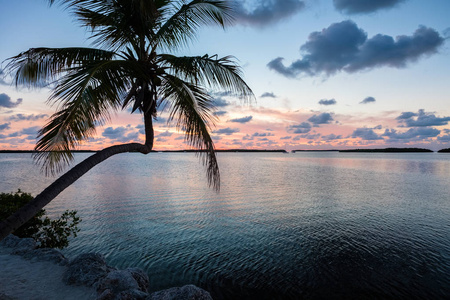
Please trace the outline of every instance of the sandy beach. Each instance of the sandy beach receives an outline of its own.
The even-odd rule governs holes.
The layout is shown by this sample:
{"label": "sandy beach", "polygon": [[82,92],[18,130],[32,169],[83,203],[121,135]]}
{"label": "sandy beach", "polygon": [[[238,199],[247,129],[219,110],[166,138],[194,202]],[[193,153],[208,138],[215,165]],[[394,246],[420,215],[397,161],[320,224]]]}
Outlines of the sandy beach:
{"label": "sandy beach", "polygon": [[62,282],[62,277],[65,267],[48,261],[38,261],[28,260],[18,255],[9,254],[12,249],[0,246],[0,300],[9,300],[13,299],[18,300],[56,300],[65,299],[69,300],[92,299],[96,299],[96,293],[95,289],[82,286],[71,286],[67,285]]}

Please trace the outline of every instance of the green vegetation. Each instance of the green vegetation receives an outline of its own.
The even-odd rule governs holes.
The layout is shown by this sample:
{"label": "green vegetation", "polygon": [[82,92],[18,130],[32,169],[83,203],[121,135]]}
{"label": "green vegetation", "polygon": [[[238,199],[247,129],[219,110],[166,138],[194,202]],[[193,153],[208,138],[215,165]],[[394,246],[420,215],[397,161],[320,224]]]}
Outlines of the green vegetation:
{"label": "green vegetation", "polygon": [[[22,226],[13,232],[14,235],[23,238],[31,238],[35,239],[39,248],[57,248],[62,249],[68,246],[70,236],[76,237],[79,230],[77,226],[81,221],[76,212],[67,210],[57,219],[50,219],[43,208],[37,214]],[[20,189],[14,193],[0,193],[0,221],[4,220],[15,212],[20,208],[29,203],[34,198],[28,193],[24,193]]]}
{"label": "green vegetation", "polygon": [[447,149],[442,149],[437,152],[439,153],[450,153],[450,148],[445,148]]}

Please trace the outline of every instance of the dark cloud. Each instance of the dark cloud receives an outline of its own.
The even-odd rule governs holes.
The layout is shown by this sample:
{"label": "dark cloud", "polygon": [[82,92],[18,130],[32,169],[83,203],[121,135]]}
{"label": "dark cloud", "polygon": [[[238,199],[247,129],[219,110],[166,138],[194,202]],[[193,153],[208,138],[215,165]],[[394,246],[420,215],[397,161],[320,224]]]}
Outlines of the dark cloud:
{"label": "dark cloud", "polygon": [[366,97],[362,102],[361,100],[360,104],[365,104],[377,102],[375,101],[377,100],[373,97]]}
{"label": "dark cloud", "polygon": [[398,132],[398,131],[394,129],[388,130],[390,129],[386,129],[384,134],[382,136],[388,137],[390,141],[407,140],[412,140],[414,141],[426,139],[437,136],[440,134],[440,130],[434,128],[428,127],[424,127],[422,128],[410,128],[408,131],[404,132]]}
{"label": "dark cloud", "polygon": [[168,131],[166,131],[164,132],[159,134],[158,137],[169,137],[173,135],[174,134]]}
{"label": "dark cloud", "polygon": [[212,102],[212,104],[216,107],[225,107],[229,105],[229,104],[225,99],[221,98],[215,98]]}
{"label": "dark cloud", "polygon": [[17,132],[14,132],[7,135],[7,137],[20,137],[25,135],[24,141],[27,140],[33,140],[37,138],[38,132],[41,128],[38,126],[35,126],[31,127],[25,128]]}
{"label": "dark cloud", "polygon": [[10,123],[3,123],[5,124],[0,124],[0,130],[3,130],[11,128],[10,127]]}
{"label": "dark cloud", "polygon": [[226,111],[217,111],[213,113],[213,115],[218,116],[222,116],[226,114],[228,112]]}
{"label": "dark cloud", "polygon": [[396,118],[398,120],[405,120],[410,118],[414,116],[417,116],[417,114],[412,112],[402,112],[401,115]]}
{"label": "dark cloud", "polygon": [[335,99],[331,99],[327,100],[328,99],[323,99],[318,102],[321,105],[326,105],[324,106],[333,105],[337,104],[337,101]]}
{"label": "dark cloud", "polygon": [[292,125],[287,128],[287,131],[296,134],[307,133],[311,131],[312,127],[313,126],[309,123],[307,122],[303,122],[300,124],[296,125]]}
{"label": "dark cloud", "polygon": [[108,127],[103,131],[102,136],[107,137],[105,138],[115,139],[124,135],[127,131],[128,130],[124,127],[119,127],[115,128],[111,127]]}
{"label": "dark cloud", "polygon": [[350,73],[359,71],[387,66],[397,68],[405,67],[407,63],[417,61],[420,57],[436,53],[438,48],[444,43],[444,38],[440,36],[438,32],[433,29],[422,26],[417,29],[412,36],[398,36],[394,38],[387,35],[378,34],[368,40],[367,34],[352,21],[348,20],[339,23],[335,23],[320,32],[314,32],[310,34],[307,42],[300,48],[305,54],[302,59],[296,61],[286,67],[283,63],[283,58],[279,57],[269,62],[267,66],[271,69],[287,77],[295,77],[301,74],[312,76],[322,74],[331,75],[341,71]]}
{"label": "dark cloud", "polygon": [[287,140],[292,138],[292,136],[283,136],[285,137],[281,137],[280,140]]}
{"label": "dark cloud", "polygon": [[329,113],[322,113],[318,115],[314,115],[307,120],[315,125],[326,124],[332,123],[330,122],[333,121],[333,116]]}
{"label": "dark cloud", "polygon": [[336,140],[344,138],[341,136],[343,135],[328,134],[330,135],[324,135],[323,134],[322,139],[329,141],[332,140]]}
{"label": "dark cloud", "polygon": [[253,117],[251,116],[247,116],[242,118],[237,118],[229,120],[229,122],[242,123],[246,123],[251,121]]}
{"label": "dark cloud", "polygon": [[115,128],[111,127],[108,127],[103,131],[102,136],[111,140],[114,140],[118,142],[129,142],[127,141],[137,140],[139,137],[139,132],[129,132],[129,129],[125,127],[119,127]]}
{"label": "dark cloud", "polygon": [[370,13],[374,12],[378,10],[391,8],[402,2],[406,0],[333,0],[335,8],[343,13],[348,14],[357,14]]}
{"label": "dark cloud", "polygon": [[36,114],[27,115],[21,114],[17,114],[7,118],[7,120],[14,121],[36,121],[45,118],[49,117],[48,116],[47,114],[40,114],[34,115]]}
{"label": "dark cloud", "polygon": [[277,98],[277,96],[272,92],[266,92],[264,93],[259,97],[264,98]]}
{"label": "dark cloud", "polygon": [[142,124],[140,124],[135,127],[135,128],[139,130],[138,132],[141,134],[145,134],[145,126]]}
{"label": "dark cloud", "polygon": [[319,133],[315,133],[317,134],[305,134],[300,136],[305,139],[314,140],[320,137],[322,135]]}
{"label": "dark cloud", "polygon": [[234,13],[237,23],[247,25],[262,27],[272,24],[289,17],[304,9],[305,5],[304,1],[296,0],[257,0],[253,1],[245,0],[234,0]]}
{"label": "dark cloud", "polygon": [[445,143],[450,142],[450,135],[443,135],[445,136],[441,136],[437,137],[437,139],[438,141],[443,142]]}
{"label": "dark cloud", "polygon": [[380,140],[384,139],[372,130],[374,129],[368,128],[358,128],[352,133],[351,137],[354,138],[360,138],[363,140]]}
{"label": "dark cloud", "polygon": [[16,101],[16,102],[11,101],[11,99],[7,94],[3,93],[1,94],[0,95],[0,109],[1,107],[8,108],[14,108],[21,104],[23,100],[22,98],[18,98]]}
{"label": "dark cloud", "polygon": [[230,127],[226,128],[220,129],[213,131],[214,134],[218,134],[231,135],[234,133],[240,132],[238,128],[228,128]]}
{"label": "dark cloud", "polygon": [[40,128],[39,126],[35,126],[31,127],[25,128],[20,131],[22,133],[20,134],[31,135],[35,135],[36,137],[38,130],[39,132]]}
{"label": "dark cloud", "polygon": [[260,133],[256,132],[251,136],[256,137],[261,137],[274,136],[274,134],[269,132],[270,133]]}
{"label": "dark cloud", "polygon": [[158,118],[154,118],[154,122],[159,123],[167,123],[168,119],[166,118],[160,117],[156,117]]}
{"label": "dark cloud", "polygon": [[447,125],[450,120],[450,117],[436,117],[434,113],[426,112],[422,109],[417,112],[419,113],[407,112],[402,112],[402,114],[396,118],[402,124],[407,127],[417,127],[438,126],[442,126]]}

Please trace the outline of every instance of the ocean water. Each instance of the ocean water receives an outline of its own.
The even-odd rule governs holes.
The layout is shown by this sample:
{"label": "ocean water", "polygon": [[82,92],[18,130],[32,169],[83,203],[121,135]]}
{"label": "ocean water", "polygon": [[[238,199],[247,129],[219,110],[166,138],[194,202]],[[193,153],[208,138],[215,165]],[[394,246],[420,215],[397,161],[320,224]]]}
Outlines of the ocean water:
{"label": "ocean water", "polygon": [[[56,198],[46,209],[52,215],[74,208],[82,219],[80,234],[63,253],[70,257],[88,251],[102,252],[110,265],[120,268],[136,266],[148,271],[152,291],[187,284],[194,284],[208,290],[215,299],[450,299],[450,154],[425,153],[415,154],[309,152],[292,154],[270,153],[218,153],[222,182],[220,194],[207,187],[204,169],[194,153],[123,154],[111,158],[90,171]],[[0,192],[10,192],[19,189],[36,194],[54,180],[43,176],[28,154],[0,154]],[[91,154],[75,154],[78,161]]]}

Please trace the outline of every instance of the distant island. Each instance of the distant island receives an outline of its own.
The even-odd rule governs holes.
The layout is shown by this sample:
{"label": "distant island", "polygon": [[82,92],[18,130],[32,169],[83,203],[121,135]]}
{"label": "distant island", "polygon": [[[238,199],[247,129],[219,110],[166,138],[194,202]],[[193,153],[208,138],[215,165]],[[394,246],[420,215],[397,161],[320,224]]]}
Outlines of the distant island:
{"label": "distant island", "polygon": [[[271,150],[263,149],[265,150],[251,149],[218,149],[214,151],[217,152],[253,152],[276,153],[287,153],[287,151],[285,150]],[[195,152],[206,152],[206,150],[186,149],[184,150],[152,150],[151,152],[155,153],[160,152],[174,153]],[[0,153],[37,153],[37,151],[31,150],[0,150]],[[73,150],[70,152],[75,153],[92,153],[100,151],[101,150],[95,151],[97,150]]]}
{"label": "distant island", "polygon": [[290,151],[293,153],[298,152],[336,152],[340,151],[336,149],[322,150],[307,149],[305,150],[294,150]]}
{"label": "distant island", "polygon": [[418,148],[385,148],[381,149],[355,149],[343,150],[339,150],[339,152],[368,152],[373,153],[371,152],[386,153],[424,153],[435,152],[433,151],[428,149]]}
{"label": "distant island", "polygon": [[[351,152],[374,153],[430,153],[435,152],[429,149],[419,148],[383,148],[379,149],[348,149],[344,150],[332,149],[321,150],[309,149],[301,149],[291,150],[291,153],[302,152]],[[218,149],[214,151],[218,153],[224,152],[257,153],[288,153],[288,151],[281,149],[276,150],[264,149]],[[206,150],[185,149],[183,150],[153,150],[150,152],[156,153],[160,152],[169,153],[179,153],[206,152]],[[37,151],[31,150],[0,150],[0,153],[37,153]],[[95,153],[101,150],[73,150],[72,153]],[[439,153],[450,153],[450,148],[440,149],[442,150],[436,151]]]}
{"label": "distant island", "polygon": [[437,152],[439,153],[450,153],[450,148],[445,148],[447,149],[442,149]]}

